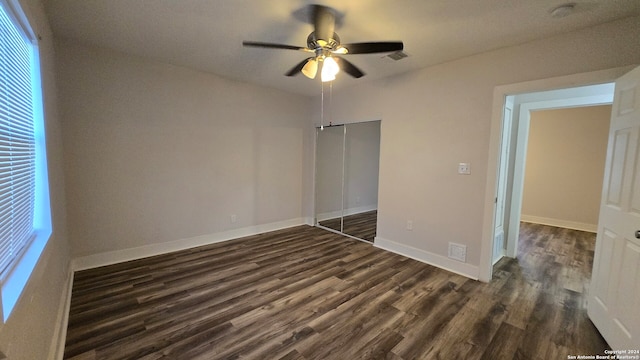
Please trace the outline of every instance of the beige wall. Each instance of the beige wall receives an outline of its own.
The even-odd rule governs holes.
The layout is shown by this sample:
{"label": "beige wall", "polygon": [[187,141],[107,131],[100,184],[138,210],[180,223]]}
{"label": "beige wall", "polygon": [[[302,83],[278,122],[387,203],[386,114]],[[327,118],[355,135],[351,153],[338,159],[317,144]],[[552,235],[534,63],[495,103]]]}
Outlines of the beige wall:
{"label": "beige wall", "polygon": [[[505,48],[431,67],[399,76],[363,84],[334,94],[333,113],[337,123],[382,118],[378,220],[378,239],[388,240],[404,252],[446,267],[458,264],[447,260],[448,241],[467,245],[467,263],[459,271],[473,272],[479,265],[484,220],[494,215],[484,212],[487,171],[497,171],[487,168],[492,111],[493,91],[496,86],[617,67],[640,62],[640,47],[632,46],[640,36],[640,19],[636,17],[513,47]],[[471,162],[471,175],[457,175],[458,162]],[[413,231],[406,230],[406,220],[413,220]]]}
{"label": "beige wall", "polygon": [[66,231],[65,199],[62,166],[62,142],[58,115],[55,82],[53,39],[43,10],[37,1],[22,1],[23,7],[33,28],[42,38],[39,43],[44,106],[50,192],[53,227],[53,233],[22,295],[7,322],[0,325],[0,349],[10,360],[29,359],[49,359],[56,351],[56,339],[59,333],[67,293],[66,289],[70,279],[70,257]]}
{"label": "beige wall", "polygon": [[595,230],[597,226],[611,111],[611,105],[563,109],[532,111],[531,116],[528,142],[522,208],[522,219],[556,225]]}
{"label": "beige wall", "polygon": [[218,76],[67,41],[60,41],[56,46],[67,180],[69,232],[74,257],[164,243],[253,226],[292,220],[300,222],[305,215],[303,208],[304,196],[305,168],[308,163],[303,162],[308,146],[308,98],[228,80]]}

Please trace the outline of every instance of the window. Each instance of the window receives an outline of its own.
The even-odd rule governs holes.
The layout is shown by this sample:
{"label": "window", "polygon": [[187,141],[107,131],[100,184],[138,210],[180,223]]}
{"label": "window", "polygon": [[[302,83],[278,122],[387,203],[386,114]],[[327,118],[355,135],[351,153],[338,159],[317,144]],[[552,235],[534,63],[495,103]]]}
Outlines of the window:
{"label": "window", "polygon": [[2,320],[6,321],[18,300],[51,234],[51,221],[50,216],[42,108],[39,63],[35,37],[16,0],[0,0],[0,271]]}

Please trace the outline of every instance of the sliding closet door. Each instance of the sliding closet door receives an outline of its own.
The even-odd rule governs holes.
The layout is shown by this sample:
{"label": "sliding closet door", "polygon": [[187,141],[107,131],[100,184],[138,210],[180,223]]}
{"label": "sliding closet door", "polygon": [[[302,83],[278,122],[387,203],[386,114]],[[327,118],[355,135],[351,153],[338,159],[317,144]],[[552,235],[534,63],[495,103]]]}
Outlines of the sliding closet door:
{"label": "sliding closet door", "polygon": [[354,237],[373,242],[376,232],[378,193],[379,162],[380,146],[380,121],[373,121],[350,124],[346,125],[344,153],[343,223],[343,232]]}
{"label": "sliding closet door", "polygon": [[343,210],[342,206],[343,202],[343,179],[345,126],[333,126],[322,129],[316,129],[316,212],[317,224],[341,232],[343,227],[342,220]]}

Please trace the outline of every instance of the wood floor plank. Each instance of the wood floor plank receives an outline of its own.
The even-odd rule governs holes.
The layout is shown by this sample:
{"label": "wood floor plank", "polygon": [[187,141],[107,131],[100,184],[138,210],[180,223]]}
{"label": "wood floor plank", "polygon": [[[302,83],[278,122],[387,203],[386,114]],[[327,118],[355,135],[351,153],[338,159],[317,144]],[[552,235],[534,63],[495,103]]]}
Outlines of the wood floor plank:
{"label": "wood floor plank", "polygon": [[481,360],[510,359],[514,358],[516,352],[520,343],[522,342],[525,332],[524,330],[513,326],[505,322],[503,322],[487,348],[487,350],[483,352]]}
{"label": "wood floor plank", "polygon": [[301,226],[139,260],[78,272],[74,278],[64,359],[208,359],[295,359],[299,360],[390,359],[534,359],[565,358],[570,354],[602,354],[608,347],[586,315],[586,302],[595,237],[590,233],[522,223],[518,259],[501,259],[495,266],[493,282],[485,284],[376,248],[368,244],[317,228]]}
{"label": "wood floor plank", "polygon": [[357,339],[364,338],[371,334],[371,327],[376,325],[376,321],[382,327],[381,321],[389,321],[391,317],[403,315],[398,310],[393,308],[387,304],[388,298],[394,295],[388,292],[377,297],[377,301],[371,301],[371,298],[360,297],[360,300],[369,300],[358,304],[358,306],[350,307],[349,310],[341,313],[349,316],[343,321],[337,321],[332,324],[324,322],[320,323],[311,322],[310,325],[317,333],[321,335],[321,338],[310,346],[304,349],[297,347],[298,351],[305,357],[311,359],[318,359],[339,358],[343,356]]}

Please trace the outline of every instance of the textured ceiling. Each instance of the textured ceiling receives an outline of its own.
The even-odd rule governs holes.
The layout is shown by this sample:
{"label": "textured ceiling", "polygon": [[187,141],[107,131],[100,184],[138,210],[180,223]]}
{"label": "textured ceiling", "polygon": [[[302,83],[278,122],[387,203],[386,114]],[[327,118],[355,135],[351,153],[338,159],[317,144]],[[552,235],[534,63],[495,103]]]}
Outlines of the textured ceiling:
{"label": "textured ceiling", "polygon": [[281,0],[274,1],[254,0],[45,0],[46,9],[55,35],[162,61],[217,74],[236,80],[258,84],[305,95],[319,94],[319,80],[310,80],[303,76],[287,77],[282,74],[309,55],[303,52],[242,47],[242,40],[282,43],[306,47],[306,38],[313,27],[299,15],[308,4],[315,3],[333,7],[343,14],[342,24],[335,29],[343,43],[370,41],[403,40],[408,57],[399,61],[392,61],[383,54],[349,55],[348,59],[368,74],[360,79],[353,79],[341,72],[335,82],[335,87],[343,87],[424,67],[506,46],[514,45],[627,17],[640,15],[640,0],[604,0],[576,1],[575,13],[563,18],[552,18],[549,12],[564,0],[364,0],[321,1]]}

